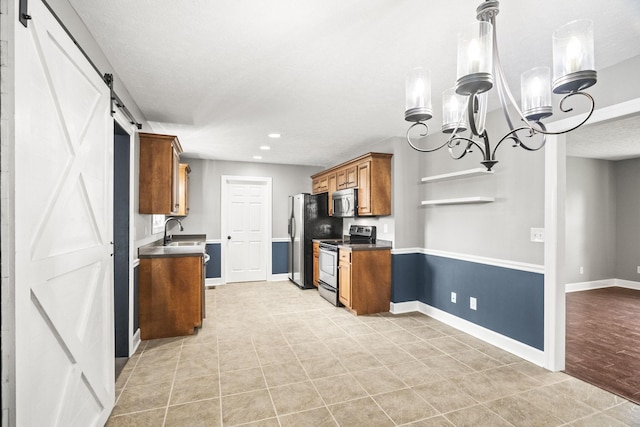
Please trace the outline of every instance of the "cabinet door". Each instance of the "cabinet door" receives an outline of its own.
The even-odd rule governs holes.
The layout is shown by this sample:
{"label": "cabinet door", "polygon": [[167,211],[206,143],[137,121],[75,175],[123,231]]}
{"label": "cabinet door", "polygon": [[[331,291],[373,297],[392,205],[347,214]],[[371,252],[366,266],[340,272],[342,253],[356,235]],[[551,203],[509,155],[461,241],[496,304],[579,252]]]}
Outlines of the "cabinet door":
{"label": "cabinet door", "polygon": [[332,195],[337,189],[337,174],[334,173],[328,176],[328,210],[329,216],[333,216],[333,202]]}
{"label": "cabinet door", "polygon": [[340,251],[339,270],[339,299],[341,303],[347,307],[351,308],[351,285],[352,281],[351,272],[351,252],[346,252]]}
{"label": "cabinet door", "polygon": [[336,173],[337,189],[341,190],[347,188],[347,180],[346,169],[341,169],[343,170],[340,170]]}
{"label": "cabinet door", "polygon": [[371,161],[366,161],[359,164],[358,165],[358,215],[372,215],[371,206]]}
{"label": "cabinet door", "polygon": [[178,212],[178,183],[179,155],[182,150],[177,137],[169,135],[164,135],[140,133],[139,178],[139,213],[152,214],[172,215]]}
{"label": "cabinet door", "polygon": [[189,184],[189,175],[190,169],[189,164],[185,163],[180,163],[179,167],[178,192],[178,205],[179,205],[177,213],[178,216],[187,216],[189,212],[188,202],[189,198],[188,196]]}
{"label": "cabinet door", "polygon": [[177,214],[180,208],[179,203],[178,197],[179,175],[179,170],[180,166],[179,159],[179,154],[176,147],[175,143],[172,143],[172,168],[171,185],[172,191],[171,195],[172,205],[172,214]]}
{"label": "cabinet door", "polygon": [[358,165],[354,165],[345,169],[346,179],[346,187],[344,188],[353,188],[358,187]]}
{"label": "cabinet door", "polygon": [[314,241],[313,246],[313,284],[316,288],[318,287],[319,275],[319,243]]}

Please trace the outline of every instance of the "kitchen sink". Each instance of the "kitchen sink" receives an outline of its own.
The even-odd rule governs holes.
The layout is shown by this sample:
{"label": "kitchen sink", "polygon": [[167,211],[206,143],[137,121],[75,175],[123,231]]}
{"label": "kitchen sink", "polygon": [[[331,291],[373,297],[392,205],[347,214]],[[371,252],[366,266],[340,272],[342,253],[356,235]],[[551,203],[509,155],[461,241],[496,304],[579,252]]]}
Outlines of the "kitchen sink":
{"label": "kitchen sink", "polygon": [[177,241],[175,242],[171,242],[164,246],[196,246],[204,244],[202,243],[204,242],[192,241]]}

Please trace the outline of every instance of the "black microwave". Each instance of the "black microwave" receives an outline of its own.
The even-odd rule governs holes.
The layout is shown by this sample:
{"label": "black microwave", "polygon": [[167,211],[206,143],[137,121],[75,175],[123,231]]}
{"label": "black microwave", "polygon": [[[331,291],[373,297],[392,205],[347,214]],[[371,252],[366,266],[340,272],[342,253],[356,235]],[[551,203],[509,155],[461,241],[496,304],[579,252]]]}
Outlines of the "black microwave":
{"label": "black microwave", "polygon": [[353,217],[357,216],[357,189],[344,189],[332,193],[333,207],[333,211],[332,215],[335,217]]}

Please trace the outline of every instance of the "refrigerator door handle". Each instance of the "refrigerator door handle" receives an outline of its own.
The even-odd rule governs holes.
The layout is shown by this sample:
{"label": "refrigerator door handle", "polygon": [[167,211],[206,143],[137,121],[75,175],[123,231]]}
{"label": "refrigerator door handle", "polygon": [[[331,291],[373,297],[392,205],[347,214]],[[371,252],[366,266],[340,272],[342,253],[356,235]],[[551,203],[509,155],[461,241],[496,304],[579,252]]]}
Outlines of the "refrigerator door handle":
{"label": "refrigerator door handle", "polygon": [[296,229],[295,222],[295,218],[292,218],[291,225],[291,235],[292,239],[294,239],[296,235]]}

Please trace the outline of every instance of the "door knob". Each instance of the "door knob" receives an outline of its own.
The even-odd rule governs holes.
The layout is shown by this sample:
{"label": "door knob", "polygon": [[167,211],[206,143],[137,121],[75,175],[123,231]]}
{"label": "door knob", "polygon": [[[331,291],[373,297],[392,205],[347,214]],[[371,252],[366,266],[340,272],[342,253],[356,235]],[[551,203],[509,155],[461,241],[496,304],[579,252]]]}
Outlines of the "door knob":
{"label": "door knob", "polygon": [[226,237],[228,238],[226,239],[231,240],[231,236],[230,235]]}

